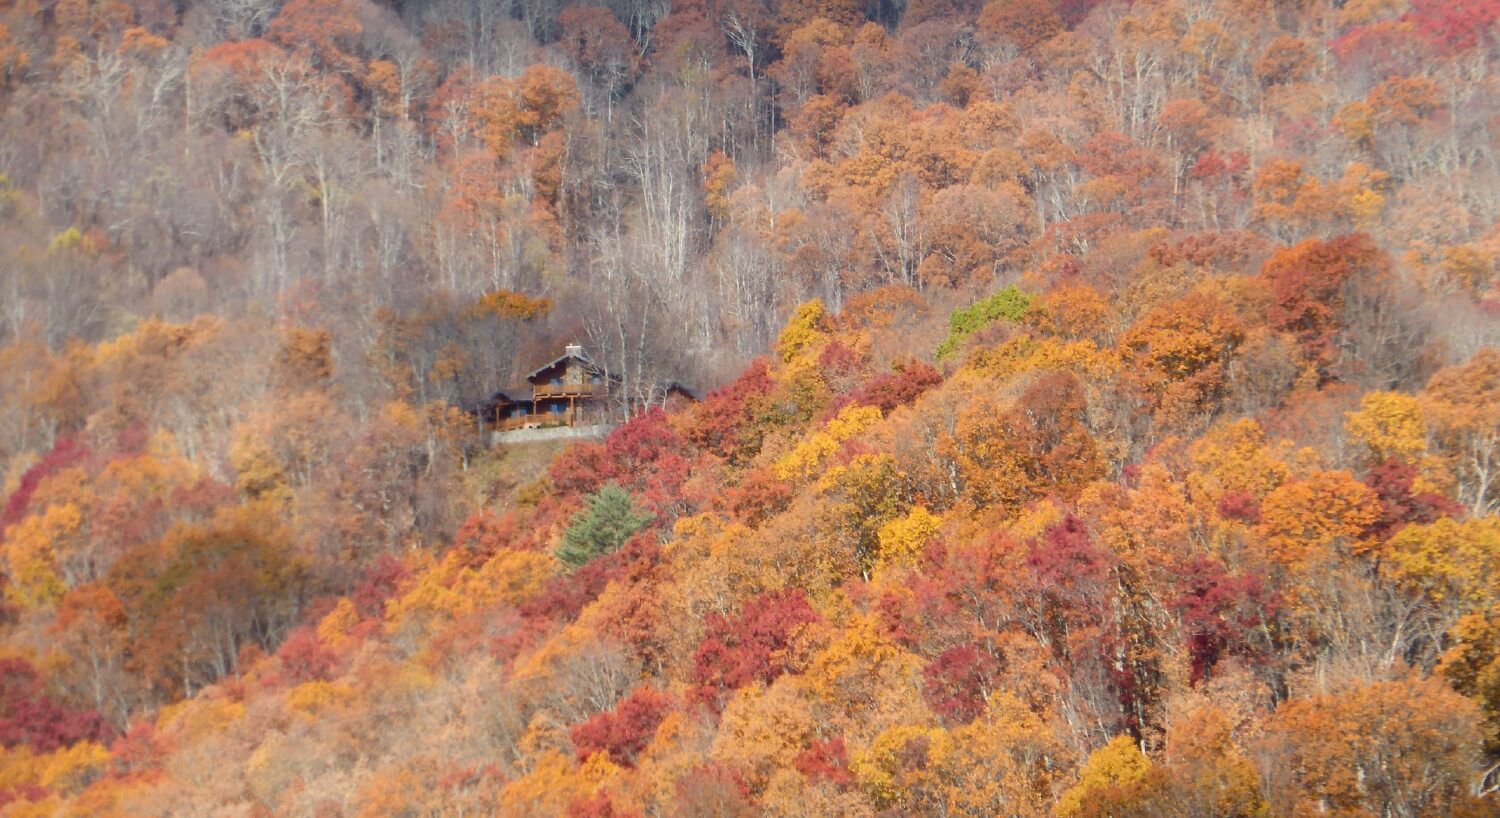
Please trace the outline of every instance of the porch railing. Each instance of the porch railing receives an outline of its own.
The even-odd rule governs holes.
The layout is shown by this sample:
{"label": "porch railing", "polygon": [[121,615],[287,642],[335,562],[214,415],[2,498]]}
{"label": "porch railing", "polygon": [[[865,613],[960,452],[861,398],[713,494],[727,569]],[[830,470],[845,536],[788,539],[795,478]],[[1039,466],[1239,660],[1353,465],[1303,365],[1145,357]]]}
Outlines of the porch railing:
{"label": "porch railing", "polygon": [[493,424],[494,431],[510,431],[529,428],[568,426],[585,426],[603,422],[603,418],[597,413],[556,414],[546,413],[539,413],[530,415],[516,416],[499,420]]}
{"label": "porch railing", "polygon": [[537,385],[533,387],[533,398],[558,397],[591,397],[597,394],[602,395],[605,391],[602,384],[582,383],[584,384],[555,384]]}

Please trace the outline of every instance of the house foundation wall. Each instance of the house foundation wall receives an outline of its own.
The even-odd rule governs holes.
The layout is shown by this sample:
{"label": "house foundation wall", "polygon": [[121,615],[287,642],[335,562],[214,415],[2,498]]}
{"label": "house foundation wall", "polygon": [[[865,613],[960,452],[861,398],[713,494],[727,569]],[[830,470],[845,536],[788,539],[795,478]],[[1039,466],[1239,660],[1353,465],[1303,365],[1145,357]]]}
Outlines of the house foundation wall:
{"label": "house foundation wall", "polygon": [[516,430],[492,433],[490,443],[494,445],[502,443],[512,444],[574,439],[593,439],[605,437],[614,427],[608,423],[586,426],[564,426]]}

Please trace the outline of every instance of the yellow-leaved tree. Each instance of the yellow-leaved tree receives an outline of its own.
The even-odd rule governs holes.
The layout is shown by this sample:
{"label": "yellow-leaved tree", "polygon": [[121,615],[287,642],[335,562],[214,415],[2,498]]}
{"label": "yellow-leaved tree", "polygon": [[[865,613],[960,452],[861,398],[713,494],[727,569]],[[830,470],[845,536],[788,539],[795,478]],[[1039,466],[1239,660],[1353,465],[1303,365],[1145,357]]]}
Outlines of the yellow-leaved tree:
{"label": "yellow-leaved tree", "polygon": [[1092,814],[1090,802],[1113,789],[1132,784],[1144,778],[1151,768],[1151,763],[1130,736],[1121,735],[1091,753],[1079,773],[1078,781],[1059,796],[1053,811],[1055,818],[1080,818]]}
{"label": "yellow-leaved tree", "polygon": [[1365,449],[1364,458],[1366,462],[1374,464],[1393,460],[1405,463],[1415,463],[1426,452],[1428,430],[1420,401],[1412,395],[1396,392],[1369,392],[1362,397],[1359,409],[1348,414],[1345,426],[1351,437]]}

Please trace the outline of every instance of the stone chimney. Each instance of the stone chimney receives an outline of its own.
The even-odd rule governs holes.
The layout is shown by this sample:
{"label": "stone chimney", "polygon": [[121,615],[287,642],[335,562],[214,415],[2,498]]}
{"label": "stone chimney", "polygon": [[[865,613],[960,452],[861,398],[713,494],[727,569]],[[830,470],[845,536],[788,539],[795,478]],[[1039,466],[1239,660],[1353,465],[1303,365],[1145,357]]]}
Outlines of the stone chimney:
{"label": "stone chimney", "polygon": [[578,344],[570,344],[566,346],[566,353],[568,356],[579,357],[583,357],[583,347]]}

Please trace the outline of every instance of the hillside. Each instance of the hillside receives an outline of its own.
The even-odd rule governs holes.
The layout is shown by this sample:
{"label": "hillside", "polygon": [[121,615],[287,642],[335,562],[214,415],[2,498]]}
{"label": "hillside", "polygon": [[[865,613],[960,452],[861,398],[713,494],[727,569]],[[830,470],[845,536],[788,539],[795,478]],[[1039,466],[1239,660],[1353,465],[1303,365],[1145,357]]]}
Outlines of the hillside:
{"label": "hillside", "polygon": [[[1400,818],[1500,815],[1500,106],[1500,6],[1487,0],[781,2],[577,5],[469,0],[0,1],[0,818],[43,816],[1010,816],[1066,818]],[[617,390],[614,431],[599,442],[493,445],[473,407],[570,343],[583,344]],[[697,403],[668,414],[659,387],[670,379],[711,386]]]}

